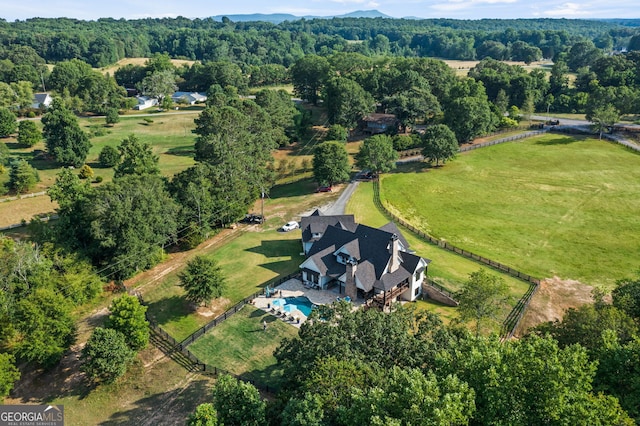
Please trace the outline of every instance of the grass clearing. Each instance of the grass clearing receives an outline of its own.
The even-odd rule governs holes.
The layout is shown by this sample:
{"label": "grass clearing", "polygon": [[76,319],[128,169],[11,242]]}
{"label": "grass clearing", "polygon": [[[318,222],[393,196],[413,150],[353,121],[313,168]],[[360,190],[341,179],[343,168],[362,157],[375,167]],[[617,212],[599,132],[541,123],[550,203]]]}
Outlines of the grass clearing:
{"label": "grass clearing", "polygon": [[574,279],[590,285],[603,285],[610,289],[616,280],[631,275],[638,267],[638,248],[640,244],[640,192],[640,156],[616,144],[589,138],[576,138],[554,133],[518,142],[493,146],[462,155],[442,168],[425,169],[421,172],[391,174],[383,176],[381,197],[390,208],[418,228],[460,247],[511,266],[524,272],[542,278],[557,276],[564,279]]}
{"label": "grass clearing", "polygon": [[[298,329],[253,306],[245,305],[240,311],[210,331],[205,335],[189,346],[189,350],[201,360],[211,366],[222,367],[229,372],[242,375],[261,384],[278,388],[284,372],[277,367],[274,352],[284,338],[294,338],[298,334]],[[262,322],[267,321],[267,330],[263,331]]]}
{"label": "grass clearing", "polygon": [[[117,70],[129,64],[141,66],[146,66],[146,62],[150,59],[145,57],[137,57],[133,58],[124,58],[120,60],[114,64],[99,69],[100,72],[106,75],[107,73],[112,75]],[[185,64],[190,66],[197,62],[192,60],[174,59],[170,59],[171,63],[177,68],[179,68]]]}
{"label": "grass clearing", "polygon": [[[112,168],[101,168],[98,161],[99,154],[103,147],[108,145],[117,147],[123,139],[134,133],[140,140],[151,144],[155,154],[159,156],[159,167],[164,176],[170,177],[194,164],[194,151],[195,135],[190,131],[196,127],[193,122],[200,110],[190,112],[159,115],[150,115],[152,122],[145,122],[143,117],[122,116],[119,123],[112,127],[104,127],[104,118],[80,118],[79,123],[82,129],[89,132],[93,127],[105,131],[104,135],[91,138],[92,147],[89,151],[86,162],[93,168],[94,176],[101,176],[105,182],[112,181],[114,172]],[[31,192],[39,192],[45,190],[55,183],[56,175],[61,169],[58,164],[47,160],[34,159],[36,152],[45,150],[44,140],[32,147],[27,147],[17,144],[16,138],[8,138],[6,142],[12,156],[26,159],[38,172],[40,180]],[[36,215],[53,211],[57,205],[50,202],[47,195],[0,203],[0,226],[18,223],[23,219],[28,221]],[[8,183],[8,173],[4,173],[0,178],[0,185]]]}
{"label": "grass clearing", "polygon": [[[453,292],[460,290],[462,285],[468,278],[470,273],[474,272],[485,266],[428,243],[417,237],[409,231],[401,228],[411,247],[418,255],[433,260],[429,267],[429,280],[439,284]],[[369,182],[361,182],[351,198],[347,206],[347,213],[354,214],[356,221],[374,227],[379,227],[389,222],[388,218],[376,208],[373,202],[373,184]],[[417,301],[417,309],[426,309],[438,313],[446,321],[453,319],[457,316],[455,308],[446,306],[432,301]],[[526,292],[529,287],[527,283],[496,271],[489,269],[491,273],[499,274],[509,286],[513,300],[513,304]]]}

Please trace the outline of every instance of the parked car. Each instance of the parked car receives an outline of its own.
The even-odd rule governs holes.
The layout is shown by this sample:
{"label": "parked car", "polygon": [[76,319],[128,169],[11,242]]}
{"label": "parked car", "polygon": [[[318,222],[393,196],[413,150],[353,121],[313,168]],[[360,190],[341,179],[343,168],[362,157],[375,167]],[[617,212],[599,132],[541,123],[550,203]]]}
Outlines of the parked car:
{"label": "parked car", "polygon": [[330,186],[321,186],[316,189],[316,192],[330,192],[332,191],[332,187]]}
{"label": "parked car", "polygon": [[254,224],[260,224],[264,222],[264,218],[262,215],[254,214],[246,214],[244,218],[240,220],[241,223]]}
{"label": "parked car", "polygon": [[289,221],[291,222],[287,222],[284,226],[283,224],[282,228],[281,228],[283,232],[288,232],[293,230],[299,228],[299,223],[295,221]]}

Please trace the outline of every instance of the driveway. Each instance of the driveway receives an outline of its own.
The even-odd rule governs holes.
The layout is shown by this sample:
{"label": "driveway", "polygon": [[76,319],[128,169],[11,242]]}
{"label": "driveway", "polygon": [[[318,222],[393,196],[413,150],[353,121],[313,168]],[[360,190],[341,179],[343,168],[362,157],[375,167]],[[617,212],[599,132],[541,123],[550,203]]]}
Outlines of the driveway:
{"label": "driveway", "polygon": [[328,215],[341,215],[345,214],[346,205],[356,188],[359,182],[355,181],[351,181],[343,191],[340,196],[333,204],[322,211],[323,214]]}

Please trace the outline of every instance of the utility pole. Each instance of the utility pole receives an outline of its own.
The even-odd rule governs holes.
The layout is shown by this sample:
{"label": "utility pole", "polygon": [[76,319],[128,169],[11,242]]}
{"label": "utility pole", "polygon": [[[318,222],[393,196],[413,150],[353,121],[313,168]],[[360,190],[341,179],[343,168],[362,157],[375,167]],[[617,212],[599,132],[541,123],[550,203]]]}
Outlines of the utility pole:
{"label": "utility pole", "polygon": [[264,188],[261,188],[261,212],[262,222],[260,223],[264,223],[265,218],[264,217],[264,203],[265,193]]}

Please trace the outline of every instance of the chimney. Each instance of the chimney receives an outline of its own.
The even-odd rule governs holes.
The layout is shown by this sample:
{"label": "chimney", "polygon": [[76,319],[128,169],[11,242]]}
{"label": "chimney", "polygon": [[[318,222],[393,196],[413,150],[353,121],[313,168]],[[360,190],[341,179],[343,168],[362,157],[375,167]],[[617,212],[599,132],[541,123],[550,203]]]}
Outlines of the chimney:
{"label": "chimney", "polygon": [[357,261],[353,258],[351,258],[346,261],[346,268],[345,291],[345,295],[350,297],[352,300],[356,300],[357,296],[356,276],[357,266]]}
{"label": "chimney", "polygon": [[400,266],[400,259],[399,255],[400,247],[399,237],[394,233],[390,239],[389,248],[388,246],[390,257],[388,272],[391,273],[395,272]]}

